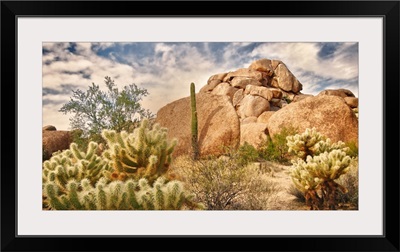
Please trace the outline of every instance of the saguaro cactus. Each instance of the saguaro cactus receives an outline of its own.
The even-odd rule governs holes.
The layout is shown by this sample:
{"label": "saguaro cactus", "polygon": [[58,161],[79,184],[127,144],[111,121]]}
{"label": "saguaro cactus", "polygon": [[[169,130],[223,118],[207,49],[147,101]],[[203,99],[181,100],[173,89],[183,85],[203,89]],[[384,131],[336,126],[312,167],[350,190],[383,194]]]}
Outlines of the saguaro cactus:
{"label": "saguaro cactus", "polygon": [[192,156],[194,160],[198,160],[200,153],[199,154],[198,138],[198,127],[197,110],[196,103],[195,88],[195,84],[191,83],[190,89],[191,105],[191,123],[192,143]]}

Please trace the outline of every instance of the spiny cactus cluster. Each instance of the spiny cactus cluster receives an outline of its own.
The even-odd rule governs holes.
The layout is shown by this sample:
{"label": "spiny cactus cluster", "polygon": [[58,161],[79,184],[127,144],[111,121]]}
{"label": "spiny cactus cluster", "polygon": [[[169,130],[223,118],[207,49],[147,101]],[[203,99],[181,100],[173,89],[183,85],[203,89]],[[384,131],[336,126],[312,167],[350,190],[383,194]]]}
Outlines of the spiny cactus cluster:
{"label": "spiny cactus cluster", "polygon": [[341,175],[348,172],[351,160],[347,153],[348,149],[343,142],[332,143],[330,139],[323,136],[314,129],[307,129],[303,134],[299,134],[287,137],[287,143],[289,151],[297,155],[298,159],[292,160],[291,178],[295,186],[304,193],[307,205],[312,209],[323,209],[324,205],[327,205],[329,209],[336,209],[336,197],[339,190],[345,193],[347,189],[335,182]]}
{"label": "spiny cactus cluster", "polygon": [[306,160],[308,156],[316,156],[320,154],[325,152],[329,152],[336,149],[341,149],[347,151],[346,147],[344,142],[340,141],[334,143],[329,139],[317,132],[316,128],[307,128],[303,134],[298,134],[286,137],[288,148],[289,146],[288,152],[291,153],[304,160]]}
{"label": "spiny cactus cluster", "polygon": [[178,210],[183,208],[192,209],[201,209],[202,205],[192,202],[193,195],[186,194],[180,181],[174,181],[166,182],[164,178],[160,177],[155,181],[153,187],[148,183],[147,179],[143,178],[138,181],[131,179],[124,181],[117,181],[109,182],[104,176],[93,186],[87,178],[79,182],[72,180],[68,182],[67,187],[68,189],[66,193],[59,196],[58,188],[55,183],[49,183],[45,185],[44,191],[49,200],[49,204],[53,209],[64,210]]}
{"label": "spiny cactus cluster", "polygon": [[111,169],[108,163],[96,154],[98,146],[96,142],[91,142],[88,147],[87,151],[85,152],[80,151],[77,144],[73,143],[70,145],[70,149],[60,152],[52,156],[52,158],[43,163],[42,178],[43,185],[44,184],[51,182],[57,185],[59,191],[65,191],[67,187],[67,183],[71,180],[80,181],[87,178],[92,185],[103,176],[103,172]]}
{"label": "spiny cactus cluster", "polygon": [[57,153],[49,160],[43,163],[43,205],[44,209],[61,210],[167,210],[190,209],[203,209],[203,205],[193,202],[193,195],[185,192],[182,182],[175,180],[169,181],[164,176],[171,161],[171,154],[177,141],[167,142],[167,130],[155,124],[152,130],[148,128],[148,121],[144,120],[139,128],[131,134],[124,132],[119,133],[106,130],[101,133],[107,142],[108,149],[104,151],[101,157],[96,154],[98,146],[95,142],[90,142],[87,152],[82,152],[75,143],[70,144],[70,149]]}
{"label": "spiny cactus cluster", "polygon": [[152,129],[148,129],[149,120],[143,120],[139,128],[134,129],[133,134],[128,134],[126,131],[118,132],[111,130],[103,130],[102,135],[106,141],[109,149],[103,152],[103,157],[110,162],[112,169],[109,175],[109,179],[123,181],[130,178],[136,179],[143,178],[147,178],[151,183],[161,175],[166,173],[171,162],[173,150],[177,143],[177,140],[167,141],[167,128],[162,128],[159,124],[155,124]]}

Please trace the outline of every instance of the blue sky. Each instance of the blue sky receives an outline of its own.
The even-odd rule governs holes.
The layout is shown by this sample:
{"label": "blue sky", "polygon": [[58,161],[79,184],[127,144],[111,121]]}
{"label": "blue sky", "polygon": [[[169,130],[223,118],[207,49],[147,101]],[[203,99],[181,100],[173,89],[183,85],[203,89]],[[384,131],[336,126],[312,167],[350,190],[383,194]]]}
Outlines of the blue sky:
{"label": "blue sky", "polygon": [[233,71],[239,68],[248,67],[252,61],[263,58],[282,60],[303,85],[302,94],[316,94],[325,89],[345,88],[350,90],[358,97],[358,43],[327,42],[319,43],[259,43],[251,42],[235,43],[212,42],[186,43],[182,42],[176,43],[148,42],[134,43],[78,43],[68,42],[66,43],[43,43],[43,125],[53,125],[60,130],[69,130],[69,120],[70,114],[65,115],[58,111],[65,103],[69,101],[73,90],[79,89],[86,90],[93,82],[105,90],[104,77],[109,76],[114,79],[116,84],[120,87],[133,83],[140,87],[148,90],[149,94],[142,102],[142,106],[156,114],[159,108],[175,100],[189,95],[189,86],[191,82],[195,82],[197,91],[206,84],[209,77],[214,74]]}

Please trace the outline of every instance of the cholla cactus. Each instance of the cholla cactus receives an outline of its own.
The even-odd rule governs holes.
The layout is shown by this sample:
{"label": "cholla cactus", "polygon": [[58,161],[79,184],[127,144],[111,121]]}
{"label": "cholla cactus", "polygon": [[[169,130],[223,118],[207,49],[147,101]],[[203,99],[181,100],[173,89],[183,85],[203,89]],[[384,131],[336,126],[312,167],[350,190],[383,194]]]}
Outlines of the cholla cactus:
{"label": "cholla cactus", "polygon": [[103,157],[110,162],[113,169],[109,175],[110,179],[123,181],[129,178],[139,179],[144,177],[148,179],[150,183],[160,176],[166,173],[171,162],[172,153],[177,142],[176,140],[170,141],[167,140],[167,128],[161,128],[159,124],[155,124],[151,130],[148,127],[148,119],[142,120],[141,127],[135,129],[133,133],[129,134],[124,130],[120,133],[110,130],[103,130],[102,135],[106,141],[109,149],[103,152]]}
{"label": "cholla cactus", "polygon": [[88,179],[92,185],[100,178],[102,177],[104,171],[110,170],[109,164],[96,154],[98,146],[96,142],[90,142],[87,151],[85,152],[80,151],[76,143],[71,143],[70,148],[52,156],[50,160],[45,161],[43,164],[42,179],[43,185],[49,182],[53,182],[59,187],[58,190],[62,191],[66,190],[67,185],[70,180],[79,181],[83,179]]}
{"label": "cholla cactus", "polygon": [[[85,152],[80,151],[76,143],[72,143],[69,149],[65,150],[54,155],[48,160],[43,163],[42,178],[43,191],[49,184],[53,185],[53,190],[58,196],[65,192],[74,188],[74,183],[78,183],[84,179],[93,185],[103,176],[104,171],[110,170],[109,164],[96,154],[98,146],[97,143],[90,142],[87,151]],[[48,198],[44,195],[43,200],[43,207],[46,208],[49,206]]]}
{"label": "cholla cactus", "polygon": [[346,189],[335,181],[342,175],[348,172],[351,160],[350,156],[346,154],[347,148],[343,142],[332,143],[330,139],[324,137],[313,129],[311,130],[307,129],[303,134],[287,137],[289,149],[298,155],[299,159],[291,161],[293,164],[291,172],[291,177],[294,184],[298,189],[304,193],[307,205],[312,209],[322,209],[325,202],[330,209],[336,209],[336,196],[339,190],[345,193]]}
{"label": "cholla cactus", "polygon": [[[57,184],[53,183],[46,184],[44,191],[49,200],[50,207],[55,210],[169,210],[192,209],[203,209],[204,207],[200,204],[194,203],[192,200],[194,196],[185,192],[182,183],[178,181],[171,181],[166,184],[164,178],[160,177],[155,181],[152,187],[144,177],[138,181],[130,179],[123,181],[114,181],[110,182],[103,177],[93,186],[87,178],[79,182],[72,180],[68,183],[66,193],[59,195]],[[82,187],[82,190],[77,189]]]}
{"label": "cholla cactus", "polygon": [[316,156],[320,154],[325,152],[329,152],[336,149],[341,149],[347,152],[347,149],[344,142],[338,141],[337,143],[333,143],[330,139],[325,137],[318,132],[315,127],[311,129],[307,128],[303,134],[297,134],[293,136],[289,136],[286,138],[288,147],[289,147],[288,152],[292,153],[300,158],[305,161],[308,156]]}

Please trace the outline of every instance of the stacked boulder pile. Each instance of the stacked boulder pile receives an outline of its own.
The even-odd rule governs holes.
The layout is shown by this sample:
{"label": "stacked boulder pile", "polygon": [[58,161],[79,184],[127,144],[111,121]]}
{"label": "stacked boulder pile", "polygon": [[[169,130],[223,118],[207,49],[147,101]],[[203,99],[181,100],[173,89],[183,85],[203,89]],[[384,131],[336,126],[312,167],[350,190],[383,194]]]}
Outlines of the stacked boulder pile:
{"label": "stacked boulder pile", "polygon": [[[281,60],[260,59],[251,63],[249,67],[225,73],[221,73],[211,76],[196,96],[197,109],[199,125],[199,144],[201,156],[224,154],[224,147],[236,147],[246,142],[258,148],[268,137],[272,138],[284,128],[294,127],[301,131],[314,126],[319,132],[335,141],[353,142],[358,143],[358,100],[352,92],[346,89],[330,90],[324,90],[315,96],[301,93],[303,85]],[[175,155],[188,154],[190,150],[191,137],[190,126],[190,97],[186,97],[166,105],[158,111],[156,121],[162,126],[168,128],[169,138],[177,138],[179,143],[175,150]]]}
{"label": "stacked boulder pile", "polygon": [[[200,152],[203,156],[208,155],[218,155],[223,153],[226,146],[236,147],[246,142],[258,148],[270,135],[271,139],[284,128],[294,127],[301,131],[314,126],[323,134],[329,137],[334,141],[341,141],[358,143],[358,100],[351,91],[345,89],[329,90],[324,90],[315,96],[301,93],[303,86],[283,62],[278,60],[261,59],[251,63],[249,67],[225,73],[221,73],[211,76],[196,96],[197,110],[199,121],[199,138]],[[156,121],[169,129],[169,137],[178,139],[179,143],[175,150],[175,155],[188,154],[190,150],[190,98],[186,97],[166,105],[158,111]]]}

